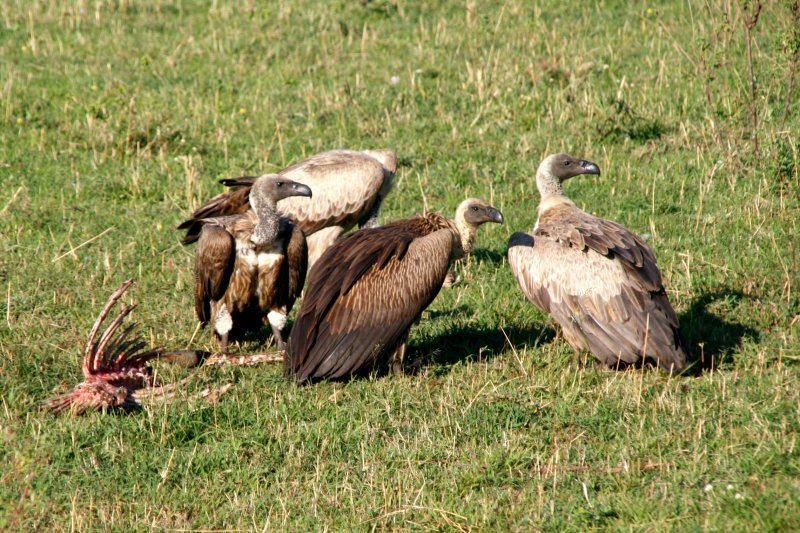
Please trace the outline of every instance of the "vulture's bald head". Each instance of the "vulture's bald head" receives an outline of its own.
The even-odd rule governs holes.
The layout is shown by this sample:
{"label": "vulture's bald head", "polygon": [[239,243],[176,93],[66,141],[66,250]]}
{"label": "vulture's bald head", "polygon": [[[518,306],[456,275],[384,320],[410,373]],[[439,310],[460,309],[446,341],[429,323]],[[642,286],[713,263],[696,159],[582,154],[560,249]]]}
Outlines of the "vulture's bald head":
{"label": "vulture's bald head", "polygon": [[454,254],[450,259],[457,259],[471,252],[475,241],[477,228],[486,222],[503,223],[503,216],[501,212],[491,205],[481,200],[474,198],[470,198],[463,201],[456,210],[454,222],[460,236],[460,249],[454,249]]}
{"label": "vulture's bald head", "polygon": [[285,198],[294,196],[311,197],[312,193],[308,186],[285,178],[276,174],[267,174],[258,178],[253,185],[249,197],[250,204],[258,219],[257,223],[250,238],[252,242],[258,245],[262,245],[273,241],[277,234],[279,222],[279,216],[276,209],[277,202]]}
{"label": "vulture's bald head", "polygon": [[311,197],[312,193],[311,189],[305,185],[283,177],[277,174],[267,174],[258,178],[254,184],[250,193],[250,201],[251,205],[255,211],[259,211],[263,206],[274,206],[278,201],[289,197],[296,196]]}
{"label": "vulture's bald head", "polygon": [[499,210],[487,203],[475,198],[470,198],[462,202],[458,207],[456,211],[456,220],[462,220],[471,226],[478,226],[486,222],[503,223],[504,219],[502,214]]}
{"label": "vulture's bald head", "polygon": [[599,165],[586,160],[580,160],[566,153],[558,153],[547,157],[540,165],[539,172],[544,171],[563,182],[568,179],[581,174],[591,174],[600,175]]}
{"label": "vulture's bald head", "polygon": [[537,186],[541,195],[544,196],[556,194],[563,195],[561,184],[568,179],[583,174],[591,174],[600,175],[600,169],[598,165],[590,161],[579,159],[565,153],[558,153],[546,157],[541,163],[537,172]]}

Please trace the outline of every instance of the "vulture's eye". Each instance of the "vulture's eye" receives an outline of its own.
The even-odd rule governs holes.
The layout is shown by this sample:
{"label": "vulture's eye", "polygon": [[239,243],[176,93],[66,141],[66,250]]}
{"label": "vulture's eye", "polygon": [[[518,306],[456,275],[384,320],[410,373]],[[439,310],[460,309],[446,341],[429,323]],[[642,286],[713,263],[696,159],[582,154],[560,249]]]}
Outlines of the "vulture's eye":
{"label": "vulture's eye", "polygon": [[572,161],[567,160],[563,162],[564,166],[570,166],[571,162]]}
{"label": "vulture's eye", "polygon": [[277,187],[279,187],[279,188],[283,186],[283,182],[277,182]]}
{"label": "vulture's eye", "polygon": [[472,206],[472,208],[471,209],[476,212],[480,209],[476,206]]}

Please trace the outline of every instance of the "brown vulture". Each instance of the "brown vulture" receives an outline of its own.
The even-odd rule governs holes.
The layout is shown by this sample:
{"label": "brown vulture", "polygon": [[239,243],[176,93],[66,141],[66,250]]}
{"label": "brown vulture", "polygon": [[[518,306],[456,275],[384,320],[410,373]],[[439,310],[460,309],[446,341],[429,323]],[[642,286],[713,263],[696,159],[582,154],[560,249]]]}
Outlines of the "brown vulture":
{"label": "brown vulture", "polygon": [[234,338],[249,330],[258,329],[266,319],[271,326],[278,350],[284,348],[281,331],[285,324],[286,317],[303,288],[307,265],[307,247],[303,231],[280,214],[276,206],[279,201],[296,197],[311,197],[313,191],[309,187],[280,175],[268,174],[258,178],[252,185],[248,200],[252,208],[241,214],[204,219],[197,242],[195,268],[195,311],[202,324],[212,322],[214,333],[220,337],[222,353],[226,352],[229,338]]}
{"label": "brown vulture", "polygon": [[437,295],[452,262],[472,251],[477,227],[486,222],[503,223],[502,214],[495,208],[477,199],[468,199],[461,203],[453,221],[438,213],[428,213],[375,228],[361,230],[332,244],[309,273],[309,283],[290,336],[287,358],[283,359],[285,374],[301,382],[345,378],[390,363],[394,375],[402,374],[402,361],[410,328]]}
{"label": "brown vulture", "polygon": [[680,372],[687,367],[687,346],[681,334],[677,317],[667,297],[654,254],[641,238],[617,223],[590,215],[580,209],[564,195],[562,185],[565,180],[581,174],[601,174],[596,164],[561,153],[549,156],[541,164],[537,172],[536,180],[541,199],[538,209],[538,219],[532,233],[513,233],[508,244],[508,258],[511,269],[525,297],[538,308],[550,314],[561,326],[565,339],[575,351],[590,350],[601,363],[616,368],[649,361],[669,372]]}
{"label": "brown vulture", "polygon": [[[397,164],[396,155],[390,150],[371,150],[363,151],[335,150],[317,154],[293,164],[279,172],[280,176],[308,185],[314,192],[313,198],[297,197],[285,200],[278,207],[279,214],[288,218],[303,230],[308,239],[309,263],[311,266],[330,244],[357,224],[361,227],[375,227],[378,223],[378,214],[382,201],[390,191]],[[253,184],[258,177],[247,176],[220,181],[225,185],[234,188],[215,197],[194,212],[191,219],[185,221],[177,227],[187,231],[182,243],[190,244],[198,239],[203,219],[244,213],[249,209],[248,198]]]}

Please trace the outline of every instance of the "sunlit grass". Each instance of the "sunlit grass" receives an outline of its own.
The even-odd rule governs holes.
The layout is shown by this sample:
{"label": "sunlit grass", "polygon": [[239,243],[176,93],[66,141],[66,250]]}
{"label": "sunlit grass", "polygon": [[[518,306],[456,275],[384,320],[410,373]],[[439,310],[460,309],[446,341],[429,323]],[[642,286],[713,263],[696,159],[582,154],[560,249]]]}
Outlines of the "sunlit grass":
{"label": "sunlit grass", "polygon": [[[603,527],[650,530],[792,530],[800,522],[798,440],[800,301],[798,297],[798,98],[780,132],[789,60],[780,43],[789,23],[781,3],[768,3],[754,33],[762,157],[752,157],[744,44],[735,5],[675,2],[634,5],[627,2],[444,2],[439,4],[378,0],[361,2],[26,2],[0,4],[0,184],[0,528],[14,530],[115,529],[318,530],[382,529],[579,530]],[[338,148],[393,148],[401,158],[395,190],[384,204],[383,221],[408,216],[427,208],[450,212],[466,196],[484,197],[504,211],[506,225],[481,230],[475,255],[460,267],[461,283],[441,294],[411,333],[411,350],[423,359],[422,375],[300,388],[284,381],[279,368],[204,369],[186,392],[229,382],[235,386],[215,404],[179,401],[126,416],[55,418],[38,412],[39,403],[78,382],[81,347],[103,301],[128,276],[137,281],[124,300],[138,302],[135,319],[153,345],[187,348],[197,325],[192,310],[192,249],[181,246],[174,226],[220,188],[218,178],[278,169],[307,154]],[[579,206],[648,235],[692,350],[716,368],[697,377],[672,378],[656,371],[613,373],[574,357],[549,319],[524,302],[503,259],[509,234],[533,227],[537,196],[532,176],[541,157],[559,149],[598,162],[604,175],[572,179],[566,190]],[[195,338],[191,348],[214,349],[208,330]],[[169,379],[182,372],[162,368]]]}

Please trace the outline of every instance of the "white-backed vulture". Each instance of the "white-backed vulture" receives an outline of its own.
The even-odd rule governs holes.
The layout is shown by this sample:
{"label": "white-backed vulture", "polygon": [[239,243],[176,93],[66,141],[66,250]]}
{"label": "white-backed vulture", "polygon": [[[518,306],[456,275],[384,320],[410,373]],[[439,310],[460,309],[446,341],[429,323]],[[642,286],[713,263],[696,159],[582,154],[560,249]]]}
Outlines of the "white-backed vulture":
{"label": "white-backed vulture", "polygon": [[[344,233],[358,224],[361,228],[377,226],[381,203],[390,191],[397,164],[397,158],[392,150],[371,150],[363,151],[335,150],[317,154],[288,166],[278,173],[283,177],[308,185],[314,192],[313,198],[296,197],[280,203],[278,209],[280,214],[288,218],[303,230],[308,240],[309,264],[312,265],[328,246]],[[184,221],[178,228],[187,231],[182,243],[189,244],[197,240],[203,219],[207,218],[244,213],[249,209],[248,196],[256,177],[247,176],[220,181],[225,185],[234,189],[217,196],[194,212],[191,219]]]}
{"label": "white-backed vulture", "polygon": [[566,179],[583,174],[601,174],[596,164],[564,154],[556,154],[546,158],[538,168],[536,180],[541,199],[538,209],[538,219],[532,234],[517,232],[509,239],[508,258],[511,269],[522,292],[530,302],[553,317],[562,328],[565,339],[575,351],[590,350],[601,363],[616,368],[648,361],[669,372],[681,372],[687,365],[687,346],[680,332],[678,320],[666,294],[653,252],[638,236],[619,224],[593,216],[581,210],[563,194],[562,184]]}
{"label": "white-backed vulture", "polygon": [[402,361],[410,328],[437,295],[452,262],[472,251],[477,227],[486,222],[503,223],[502,214],[495,208],[477,199],[468,199],[461,203],[453,221],[438,213],[430,213],[391,223],[382,227],[361,230],[333,244],[310,271],[308,286],[290,336],[288,353],[284,361],[285,374],[301,382],[344,378],[367,371],[389,362],[395,375],[402,373]]}
{"label": "white-backed vulture", "polygon": [[300,196],[311,197],[312,192],[309,187],[279,175],[273,174],[259,177],[253,184],[249,199],[252,209],[237,215],[204,219],[197,243],[195,269],[195,311],[202,324],[212,322],[214,332],[221,339],[221,352],[226,353],[229,339],[261,326],[265,319],[271,326],[278,350],[284,348],[281,331],[285,324],[286,316],[301,293],[306,274],[307,262],[307,246],[302,230],[287,219],[279,215],[276,204],[281,200]]}

